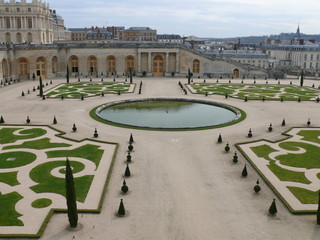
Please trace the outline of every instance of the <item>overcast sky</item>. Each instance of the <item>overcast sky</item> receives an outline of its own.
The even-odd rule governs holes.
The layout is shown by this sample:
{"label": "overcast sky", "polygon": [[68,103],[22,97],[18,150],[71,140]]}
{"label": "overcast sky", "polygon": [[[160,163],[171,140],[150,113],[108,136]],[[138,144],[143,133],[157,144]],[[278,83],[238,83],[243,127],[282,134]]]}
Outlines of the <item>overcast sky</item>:
{"label": "overcast sky", "polygon": [[200,37],[238,37],[245,36],[278,34],[282,32],[295,32],[297,28],[298,22],[300,22],[300,28],[302,33],[313,34],[320,34],[320,5],[318,1],[314,0],[221,0],[105,0],[89,0],[85,1],[73,0],[45,0],[50,3],[50,8],[57,10],[57,13],[63,17],[67,28],[79,27],[104,26],[124,26],[127,28],[134,26],[146,26],[157,30],[158,34],[179,34],[182,36],[194,35]]}

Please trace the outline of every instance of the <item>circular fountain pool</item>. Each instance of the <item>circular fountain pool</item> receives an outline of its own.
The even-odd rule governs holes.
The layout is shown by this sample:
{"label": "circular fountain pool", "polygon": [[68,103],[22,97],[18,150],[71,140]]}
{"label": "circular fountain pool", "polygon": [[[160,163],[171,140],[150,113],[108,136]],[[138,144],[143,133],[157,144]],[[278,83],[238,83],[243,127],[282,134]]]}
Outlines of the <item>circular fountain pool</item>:
{"label": "circular fountain pool", "polygon": [[95,109],[96,116],[101,120],[107,123],[120,126],[129,127],[149,129],[184,130],[220,127],[241,121],[245,118],[245,114],[238,109],[231,106],[209,101],[185,99],[151,98],[146,99],[129,100],[107,103]]}

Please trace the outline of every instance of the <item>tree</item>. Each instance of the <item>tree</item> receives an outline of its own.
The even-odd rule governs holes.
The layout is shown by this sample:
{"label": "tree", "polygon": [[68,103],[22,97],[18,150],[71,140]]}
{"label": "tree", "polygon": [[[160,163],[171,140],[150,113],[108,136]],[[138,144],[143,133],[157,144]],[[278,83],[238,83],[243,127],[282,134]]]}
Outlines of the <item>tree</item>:
{"label": "tree", "polygon": [[191,82],[191,73],[189,68],[188,70],[188,84],[192,83]]}
{"label": "tree", "polygon": [[1,116],[0,119],[0,123],[5,123],[3,116]]}
{"label": "tree", "polygon": [[43,97],[43,87],[42,78],[40,75],[39,82],[39,93],[40,97]]}
{"label": "tree", "polygon": [[121,190],[123,193],[127,193],[128,191],[128,185],[127,187],[126,182],[127,181],[123,180],[123,187],[122,185]]}
{"label": "tree", "polygon": [[233,162],[236,163],[238,162],[238,157],[236,151],[233,157]]}
{"label": "tree", "polygon": [[76,132],[77,130],[77,128],[74,122],[72,129],[73,132]]}
{"label": "tree", "polygon": [[269,209],[269,214],[274,215],[277,213],[277,209],[275,201],[275,199],[273,199],[273,201]]}
{"label": "tree", "polygon": [[220,143],[222,143],[222,137],[220,132],[217,142]]}
{"label": "tree", "polygon": [[300,85],[302,88],[304,81],[304,73],[302,69],[300,79]]}
{"label": "tree", "polygon": [[129,70],[131,71],[129,71],[130,75],[130,83],[131,85],[133,81],[132,78],[132,69],[131,66]]}
{"label": "tree", "polygon": [[55,116],[54,116],[53,120],[53,124],[57,124],[57,120]]}
{"label": "tree", "polygon": [[317,224],[320,225],[320,189],[319,192],[319,197],[318,202],[317,217]]}
{"label": "tree", "polygon": [[286,125],[285,119],[284,118],[281,125],[284,126]]}
{"label": "tree", "polygon": [[69,68],[67,64],[66,75],[66,82],[69,83]]}
{"label": "tree", "polygon": [[66,197],[67,205],[68,217],[71,229],[72,228],[76,228],[78,223],[78,216],[76,200],[76,195],[75,191],[74,184],[72,169],[71,169],[69,160],[67,157],[66,162],[66,171],[65,175],[66,185]]}
{"label": "tree", "polygon": [[123,199],[121,199],[120,204],[118,210],[118,216],[122,216],[121,217],[125,215],[125,208],[123,203]]}
{"label": "tree", "polygon": [[229,152],[230,148],[228,142],[225,147],[225,151],[228,152]]}
{"label": "tree", "polygon": [[128,163],[131,162],[132,158],[131,154],[129,153],[131,152],[128,152],[127,157],[127,161]]}

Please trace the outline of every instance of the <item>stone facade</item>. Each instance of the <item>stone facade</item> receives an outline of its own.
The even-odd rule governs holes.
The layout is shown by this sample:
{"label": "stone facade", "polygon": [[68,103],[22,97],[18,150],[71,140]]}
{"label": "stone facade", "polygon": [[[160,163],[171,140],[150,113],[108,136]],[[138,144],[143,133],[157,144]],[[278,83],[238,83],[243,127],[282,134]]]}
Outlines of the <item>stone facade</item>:
{"label": "stone facade", "polygon": [[42,44],[52,43],[57,40],[65,40],[71,37],[64,28],[64,22],[62,18],[49,8],[49,4],[38,0],[34,0],[30,3],[26,2],[26,0],[21,0],[21,2],[17,2],[14,0],[10,0],[10,2],[4,2],[4,0],[0,0],[0,43],[15,43],[13,44],[22,43],[44,43]]}
{"label": "stone facade", "polygon": [[267,75],[266,72],[260,69],[249,68],[237,62],[227,58],[219,57],[211,58],[181,45],[167,44],[163,44],[113,43],[98,44],[72,43],[64,44],[61,43],[57,44],[41,44],[37,45],[27,44],[20,45],[8,44],[0,45],[0,60],[2,64],[0,70],[0,76],[4,79],[31,79],[33,73],[44,78],[63,77],[66,75],[67,64],[72,77],[77,75],[99,77],[114,74],[121,75],[127,75],[131,69],[136,76],[186,76],[189,68],[192,71],[195,77],[217,77],[221,76],[230,78],[257,76],[263,77]]}

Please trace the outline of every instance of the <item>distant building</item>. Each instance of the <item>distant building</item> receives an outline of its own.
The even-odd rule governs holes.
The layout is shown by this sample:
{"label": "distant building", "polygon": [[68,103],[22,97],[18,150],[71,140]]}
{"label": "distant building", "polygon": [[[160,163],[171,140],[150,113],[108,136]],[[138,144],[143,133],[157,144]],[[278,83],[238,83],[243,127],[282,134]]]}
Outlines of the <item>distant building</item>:
{"label": "distant building", "polygon": [[118,33],[118,38],[117,36],[118,41],[123,41],[142,42],[153,42],[157,41],[157,31],[152,29],[148,27],[131,27],[128,29],[124,30],[120,30],[116,33]]}
{"label": "distant building", "polygon": [[157,41],[160,43],[181,43],[181,44],[183,43],[183,39],[180,35],[172,34],[158,34],[157,37]]}
{"label": "distant building", "polygon": [[115,40],[116,39],[117,41],[118,32],[120,31],[124,31],[125,29],[125,27],[121,26],[109,26],[108,28],[107,26],[107,31],[111,33]]}
{"label": "distant building", "polygon": [[4,2],[4,0],[0,0],[0,42],[11,43],[39,43],[48,44],[61,39],[65,40],[71,37],[69,32],[64,28],[64,21],[61,16],[57,15],[56,11],[49,9],[49,4],[38,0],[34,0],[30,3],[28,3],[24,0],[17,2],[14,0],[10,0],[10,2]]}
{"label": "distant building", "polygon": [[70,28],[71,34],[71,40],[74,41],[79,41],[92,43],[96,43],[100,42],[104,43],[109,42],[113,42],[115,41],[114,37],[105,27],[101,28],[97,27],[92,27],[90,28]]}

